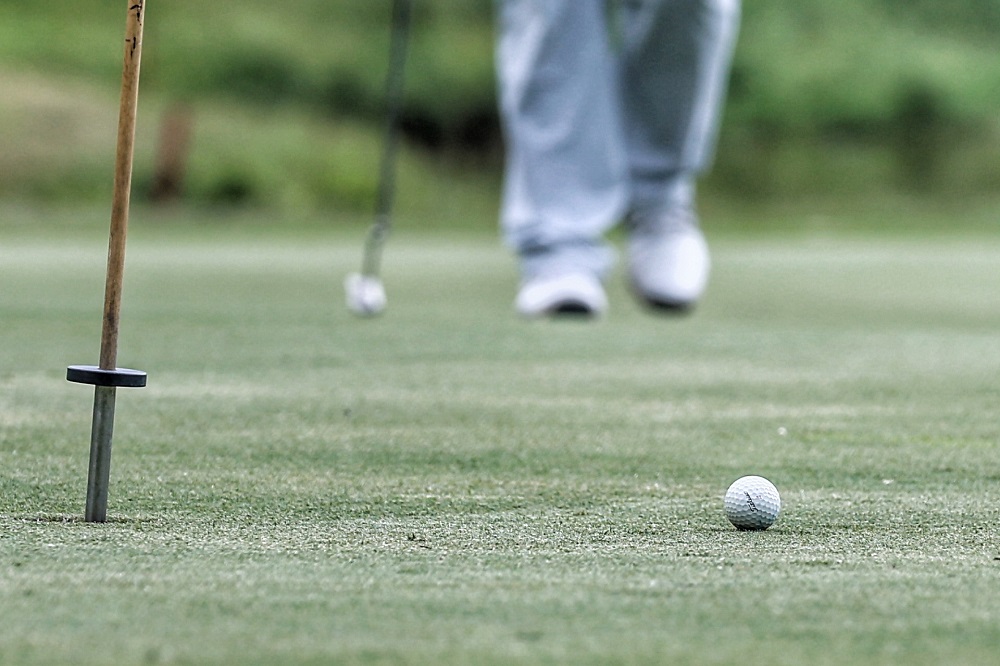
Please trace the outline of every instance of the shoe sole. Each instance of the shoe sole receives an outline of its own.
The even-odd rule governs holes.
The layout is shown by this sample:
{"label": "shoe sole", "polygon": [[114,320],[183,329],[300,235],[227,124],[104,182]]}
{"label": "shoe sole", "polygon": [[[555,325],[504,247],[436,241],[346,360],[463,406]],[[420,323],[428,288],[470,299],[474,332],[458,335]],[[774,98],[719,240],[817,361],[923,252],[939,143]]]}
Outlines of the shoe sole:
{"label": "shoe sole", "polygon": [[667,301],[652,299],[639,295],[639,299],[652,311],[663,314],[681,316],[689,314],[695,309],[695,302],[685,302]]}
{"label": "shoe sole", "polygon": [[570,301],[558,304],[547,311],[552,316],[570,318],[590,318],[597,315],[592,308],[581,302]]}

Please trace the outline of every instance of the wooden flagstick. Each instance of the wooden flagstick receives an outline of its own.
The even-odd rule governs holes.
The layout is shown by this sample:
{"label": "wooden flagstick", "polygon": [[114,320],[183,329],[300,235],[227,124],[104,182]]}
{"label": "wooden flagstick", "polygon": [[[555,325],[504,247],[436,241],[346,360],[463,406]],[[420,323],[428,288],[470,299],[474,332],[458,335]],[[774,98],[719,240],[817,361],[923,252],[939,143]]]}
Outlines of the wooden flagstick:
{"label": "wooden flagstick", "polygon": [[89,522],[104,522],[106,518],[116,391],[116,387],[141,387],[146,385],[146,372],[117,368],[117,355],[120,311],[131,184],[145,0],[127,0],[128,8],[114,178],[114,184],[99,366],[69,366],[66,377],[70,381],[95,385],[95,393],[85,519]]}

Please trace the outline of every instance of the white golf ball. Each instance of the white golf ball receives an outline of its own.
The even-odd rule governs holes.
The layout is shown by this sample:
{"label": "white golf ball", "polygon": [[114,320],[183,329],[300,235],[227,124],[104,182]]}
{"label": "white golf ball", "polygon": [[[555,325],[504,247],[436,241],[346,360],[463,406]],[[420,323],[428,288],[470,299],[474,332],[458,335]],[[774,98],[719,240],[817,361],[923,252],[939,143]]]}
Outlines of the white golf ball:
{"label": "white golf ball", "polygon": [[380,314],[386,307],[387,299],[383,284],[377,277],[364,275],[357,273],[353,273],[347,276],[344,283],[347,307],[353,312],[361,316],[372,316]]}
{"label": "white golf ball", "polygon": [[774,524],[778,517],[781,504],[779,493],[771,482],[761,476],[745,476],[736,480],[727,490],[724,500],[725,513],[730,522],[739,530],[764,530]]}

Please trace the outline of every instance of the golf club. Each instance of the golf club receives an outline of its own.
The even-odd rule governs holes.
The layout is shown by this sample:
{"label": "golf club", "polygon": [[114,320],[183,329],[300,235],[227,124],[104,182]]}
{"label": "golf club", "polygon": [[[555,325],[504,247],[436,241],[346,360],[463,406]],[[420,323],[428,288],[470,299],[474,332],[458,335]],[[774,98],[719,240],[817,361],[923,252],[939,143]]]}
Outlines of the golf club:
{"label": "golf club", "polygon": [[409,38],[411,19],[411,0],[393,0],[389,60],[385,86],[386,112],[382,154],[376,195],[374,220],[368,231],[365,243],[361,271],[347,275],[344,284],[348,309],[360,316],[376,316],[385,309],[387,301],[385,290],[380,278],[381,254],[392,226],[391,216],[395,192],[395,171],[399,140],[399,121],[401,113],[407,44]]}

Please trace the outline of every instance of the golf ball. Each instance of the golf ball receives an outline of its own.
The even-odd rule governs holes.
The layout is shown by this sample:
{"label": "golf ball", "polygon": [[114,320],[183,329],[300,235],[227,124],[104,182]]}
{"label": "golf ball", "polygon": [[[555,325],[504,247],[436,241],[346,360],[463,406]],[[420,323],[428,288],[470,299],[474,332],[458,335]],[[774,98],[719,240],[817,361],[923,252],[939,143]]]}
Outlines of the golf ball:
{"label": "golf ball", "polygon": [[344,283],[347,307],[353,312],[361,316],[372,316],[380,314],[386,307],[387,300],[384,287],[377,277],[355,273],[347,276]]}
{"label": "golf ball", "polygon": [[779,493],[771,482],[761,476],[745,476],[736,480],[727,490],[724,500],[725,513],[730,522],[739,530],[765,530],[777,521],[781,503]]}

